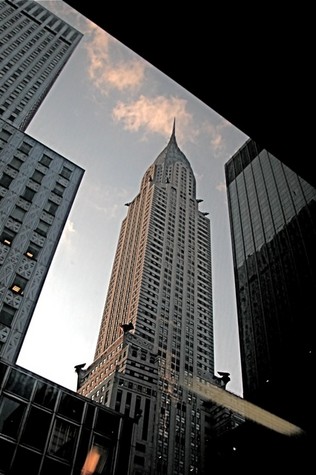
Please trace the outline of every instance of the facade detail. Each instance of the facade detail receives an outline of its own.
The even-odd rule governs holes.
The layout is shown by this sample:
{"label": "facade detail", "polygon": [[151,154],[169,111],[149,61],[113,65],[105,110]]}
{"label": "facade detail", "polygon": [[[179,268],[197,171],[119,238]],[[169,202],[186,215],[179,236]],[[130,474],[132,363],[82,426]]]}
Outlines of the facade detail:
{"label": "facade detail", "polygon": [[242,369],[244,398],[255,403],[292,422],[308,432],[314,429],[312,392],[308,384],[315,371],[315,334],[313,327],[315,308],[316,282],[316,189],[253,140],[249,140],[228,162],[225,167],[232,238]]}
{"label": "facade detail", "polygon": [[84,172],[81,168],[26,134],[0,119],[0,357],[9,362],[16,362],[22,344],[32,315],[62,232]]}
{"label": "facade detail", "polygon": [[212,410],[193,389],[193,383],[198,385],[201,390],[209,385],[223,385],[222,379],[214,376],[214,361],[210,222],[205,213],[199,210],[199,201],[196,197],[196,182],[190,163],[177,145],[174,127],[168,144],[144,174],[138,195],[127,206],[127,216],[122,223],[93,363],[85,370],[83,365],[78,365],[78,392],[112,408],[138,419],[135,450],[132,473],[136,475],[145,474],[171,474],[204,473],[205,449],[212,422]]}
{"label": "facade detail", "polygon": [[38,3],[31,0],[0,0],[0,117],[21,130],[25,130],[54,83],[82,37],[82,34]]}

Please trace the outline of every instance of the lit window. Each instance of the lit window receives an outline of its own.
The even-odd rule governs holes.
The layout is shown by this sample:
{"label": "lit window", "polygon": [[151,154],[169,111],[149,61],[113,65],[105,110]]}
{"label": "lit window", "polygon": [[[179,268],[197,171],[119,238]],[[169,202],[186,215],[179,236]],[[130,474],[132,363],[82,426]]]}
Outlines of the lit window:
{"label": "lit window", "polygon": [[0,238],[0,242],[8,246],[12,246],[11,245],[16,234],[11,230],[9,229],[4,229],[2,233]]}
{"label": "lit window", "polygon": [[34,243],[31,242],[25,254],[28,257],[32,259],[36,259],[37,258],[39,253],[41,249],[39,246]]}
{"label": "lit window", "polygon": [[11,289],[12,291],[21,295],[23,295],[25,287],[26,287],[27,281],[26,279],[19,275],[16,275],[13,283],[11,287]]}

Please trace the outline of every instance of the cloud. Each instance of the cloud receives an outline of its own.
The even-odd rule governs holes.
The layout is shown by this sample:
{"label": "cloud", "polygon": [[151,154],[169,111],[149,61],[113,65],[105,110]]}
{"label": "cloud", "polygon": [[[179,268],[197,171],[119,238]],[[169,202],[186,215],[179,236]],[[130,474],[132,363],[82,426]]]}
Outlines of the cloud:
{"label": "cloud", "polygon": [[120,91],[126,90],[137,89],[142,83],[144,79],[145,67],[146,64],[144,60],[135,57],[114,60],[111,47],[116,45],[116,40],[103,30],[97,27],[94,23],[88,25],[85,35],[85,46],[88,57],[88,76],[95,87],[103,94],[107,95],[111,87]]}
{"label": "cloud", "polygon": [[119,101],[112,112],[113,119],[118,122],[122,121],[125,129],[135,133],[141,130],[146,134],[147,132],[160,134],[166,137],[170,136],[173,120],[176,118],[177,136],[181,142],[188,141],[194,141],[199,132],[194,128],[192,115],[187,110],[187,101],[183,99],[175,97],[171,97],[159,96],[152,98],[141,95],[138,99],[132,102],[126,103]]}
{"label": "cloud", "polygon": [[74,224],[74,222],[68,219],[64,228],[61,239],[63,245],[66,246],[68,247],[66,248],[72,248],[72,244],[73,236],[74,236],[76,232]]}
{"label": "cloud", "polygon": [[222,119],[217,123],[213,123],[209,122],[204,124],[204,129],[206,133],[210,135],[210,143],[214,156],[218,157],[222,155],[226,148],[226,144],[225,135],[226,129],[232,127],[230,123],[224,119]]}
{"label": "cloud", "polygon": [[124,208],[123,209],[123,205],[127,199],[129,195],[127,190],[123,188],[115,187],[107,185],[106,187],[97,185],[96,183],[89,183],[86,192],[87,196],[86,200],[90,203],[91,209],[97,212],[102,214],[102,220],[107,219],[111,220],[118,217]]}
{"label": "cloud", "polygon": [[215,188],[220,192],[225,192],[226,190],[226,184],[223,182],[221,182],[217,184]]}

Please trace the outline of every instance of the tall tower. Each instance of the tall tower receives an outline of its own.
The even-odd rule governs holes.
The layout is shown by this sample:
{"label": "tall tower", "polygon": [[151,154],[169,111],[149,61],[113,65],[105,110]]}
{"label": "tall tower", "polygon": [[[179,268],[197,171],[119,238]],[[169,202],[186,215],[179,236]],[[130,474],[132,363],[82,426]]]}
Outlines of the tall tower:
{"label": "tall tower", "polygon": [[31,0],[0,0],[0,117],[21,130],[25,130],[39,107],[82,38],[82,34],[35,1]]}
{"label": "tall tower", "polygon": [[78,389],[80,393],[139,420],[137,427],[133,474],[174,474],[203,473],[204,447],[208,425],[205,407],[192,388],[192,381],[207,385],[214,384],[214,362],[210,222],[205,213],[199,210],[199,200],[196,196],[196,182],[190,163],[177,145],[174,126],[169,142],[143,176],[138,195],[127,206],[127,215],[122,224],[93,363],[84,371],[82,365],[78,365]]}
{"label": "tall tower", "polygon": [[36,304],[63,229],[83,175],[83,170],[73,163],[29,136],[0,119],[0,358],[12,363],[16,362],[20,350]]}
{"label": "tall tower", "polygon": [[23,133],[81,39],[82,34],[33,0],[0,0],[0,203],[0,358],[15,364],[37,301],[64,226],[83,175],[82,169],[52,150]]}
{"label": "tall tower", "polygon": [[248,140],[227,163],[225,167],[232,238],[239,330],[244,397],[307,430],[312,429],[314,423],[312,393],[309,387],[311,375],[315,374],[315,335],[314,326],[316,282],[316,189],[253,140]]}

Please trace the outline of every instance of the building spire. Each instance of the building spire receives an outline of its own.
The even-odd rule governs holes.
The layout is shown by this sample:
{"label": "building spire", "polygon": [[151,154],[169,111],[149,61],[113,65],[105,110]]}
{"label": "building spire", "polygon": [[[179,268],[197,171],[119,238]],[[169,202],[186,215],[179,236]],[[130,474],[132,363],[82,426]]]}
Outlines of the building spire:
{"label": "building spire", "polygon": [[174,118],[173,126],[172,135],[173,136],[175,136],[175,127],[176,119]]}
{"label": "building spire", "polygon": [[175,133],[175,129],[176,119],[174,118],[173,124],[172,133],[170,137],[169,144],[173,143],[177,145]]}

